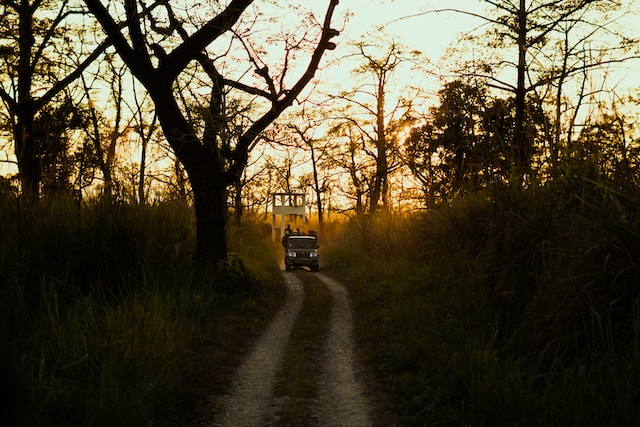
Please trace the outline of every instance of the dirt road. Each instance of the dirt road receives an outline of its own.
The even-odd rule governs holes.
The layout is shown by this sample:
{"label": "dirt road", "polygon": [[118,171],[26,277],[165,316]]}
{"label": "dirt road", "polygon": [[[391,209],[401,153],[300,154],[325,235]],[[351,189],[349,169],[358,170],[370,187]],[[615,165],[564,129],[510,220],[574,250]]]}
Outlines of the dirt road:
{"label": "dirt road", "polygon": [[[323,426],[372,426],[370,406],[355,367],[352,335],[353,331],[352,314],[347,291],[342,285],[321,273],[309,274],[300,271],[282,272],[288,288],[287,301],[237,372],[231,390],[217,401],[218,419],[212,426],[282,426],[286,425]],[[302,396],[279,395],[274,392],[276,385],[283,381],[297,381],[295,371],[291,377],[289,369],[300,369],[286,364],[288,349],[295,348],[296,335],[291,335],[297,322],[302,323],[300,317],[314,308],[304,304],[312,297],[306,297],[305,289],[312,290],[311,286],[319,286],[320,281],[324,285],[330,307],[326,307],[327,320],[306,319],[306,323],[323,323],[323,332],[316,337],[318,343],[314,347],[319,356],[307,358],[314,365],[303,371],[305,376],[313,377],[312,395],[306,399]],[[317,298],[313,304],[322,305],[324,300]],[[285,386],[279,389],[293,390]]]}

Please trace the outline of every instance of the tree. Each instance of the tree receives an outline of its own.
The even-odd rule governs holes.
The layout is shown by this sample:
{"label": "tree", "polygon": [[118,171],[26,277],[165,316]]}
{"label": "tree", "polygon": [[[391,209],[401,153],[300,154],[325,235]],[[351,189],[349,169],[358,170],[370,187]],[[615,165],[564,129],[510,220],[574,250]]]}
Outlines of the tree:
{"label": "tree", "polygon": [[0,18],[0,39],[2,39],[2,49],[0,53],[0,66],[2,77],[0,85],[0,97],[5,105],[11,125],[23,195],[30,200],[39,198],[42,169],[42,148],[38,143],[38,136],[34,134],[38,114],[81,74],[91,63],[101,55],[108,46],[108,41],[98,45],[86,43],[80,35],[72,41],[67,38],[66,32],[72,28],[71,17],[79,12],[67,1],[61,3],[39,0],[6,1]]}
{"label": "tree", "polygon": [[276,169],[271,165],[271,161],[267,152],[272,152],[270,144],[262,144],[252,151],[249,162],[240,183],[241,187],[234,196],[234,202],[242,211],[246,211],[263,221],[269,220],[269,209],[271,200],[271,196],[276,190],[277,186],[275,177],[276,173]]}
{"label": "tree", "polygon": [[445,201],[459,193],[480,188],[482,185],[481,181],[485,167],[484,156],[489,150],[484,146],[487,139],[484,127],[485,94],[483,88],[466,84],[459,80],[447,83],[438,93],[441,105],[430,109],[430,113],[425,125],[412,129],[409,137],[405,143],[405,160],[420,182],[425,186],[428,204],[432,204],[439,200]]}
{"label": "tree", "polygon": [[79,164],[77,157],[82,156],[82,149],[72,152],[73,144],[72,134],[74,130],[84,129],[88,120],[87,110],[77,106],[66,93],[63,100],[43,107],[34,122],[31,132],[39,153],[38,158],[40,166],[39,175],[43,194],[47,195],[58,194],[71,194],[75,192],[74,184],[82,182],[83,169],[78,168],[78,179],[73,179],[75,165]]}
{"label": "tree", "polygon": [[605,106],[598,98],[602,96],[615,98],[615,93],[605,88],[609,85],[614,87],[618,84],[611,81],[611,75],[615,74],[613,67],[638,56],[629,48],[638,42],[628,38],[616,30],[615,23],[620,17],[606,13],[608,9],[615,10],[612,2],[610,7],[598,9],[597,18],[589,21],[587,9],[581,11],[581,15],[560,22],[556,30],[555,55],[547,55],[546,75],[548,84],[539,84],[534,87],[536,97],[539,101],[540,108],[550,120],[545,129],[547,133],[546,140],[549,148],[550,178],[556,178],[562,173],[560,162],[575,149],[573,142],[579,127],[590,126],[588,122],[578,122],[582,106],[591,105]]}
{"label": "tree", "polygon": [[413,127],[404,144],[405,162],[414,176],[422,186],[425,207],[430,208],[439,203],[446,200],[451,192],[448,187],[449,178],[442,167],[445,160],[441,157],[442,153],[438,146],[437,130],[433,124],[429,121],[420,126]]}
{"label": "tree", "polygon": [[311,164],[311,170],[309,174],[309,178],[305,180],[311,188],[315,197],[315,203],[318,214],[318,223],[320,236],[323,236],[324,221],[323,195],[326,190],[326,181],[320,178],[319,166],[325,153],[321,146],[318,145],[318,140],[314,138],[313,134],[319,123],[313,120],[309,120],[303,117],[303,121],[304,125],[299,125],[291,122],[288,127],[296,134],[300,141],[303,148],[309,156]]}
{"label": "tree", "polygon": [[[99,22],[120,56],[132,73],[144,86],[153,100],[164,135],[187,172],[193,193],[197,228],[196,251],[198,264],[202,266],[214,266],[227,255],[226,220],[227,187],[233,183],[246,166],[249,154],[258,135],[292,104],[312,79],[325,52],[336,47],[332,40],[339,32],[331,28],[331,19],[339,0],[330,0],[322,24],[311,17],[305,26],[312,24],[317,31],[313,51],[304,72],[292,84],[288,84],[289,60],[305,46],[310,46],[311,41],[307,39],[296,39],[294,34],[284,39],[284,66],[274,74],[251,47],[241,29],[233,28],[254,1],[248,0],[232,0],[221,10],[213,11],[213,17],[200,24],[196,19],[203,11],[193,10],[193,16],[179,17],[169,2],[159,2],[157,12],[151,11],[143,2],[125,0],[122,9],[113,4],[109,10],[100,0],[85,0],[86,5]],[[210,81],[209,114],[202,133],[197,132],[177,103],[176,84],[181,73],[197,62]],[[225,88],[230,87],[265,100],[268,106],[238,138],[233,150],[222,151],[219,138],[225,127]],[[248,64],[262,81],[262,86],[226,78],[221,73],[224,57],[231,52],[228,45],[215,56],[206,51],[215,42],[221,40],[226,35],[238,35],[246,48]],[[127,29],[127,36],[120,30],[124,25]],[[124,16],[124,22],[118,22],[118,16]],[[187,14],[192,10],[185,8]]]}
{"label": "tree", "polygon": [[[243,215],[245,211],[245,207],[251,212],[255,212],[255,206],[267,206],[269,202],[269,196],[272,192],[269,186],[272,180],[267,177],[270,175],[269,165],[261,161],[265,157],[263,152],[255,158],[255,149],[248,163],[241,176],[237,180],[232,187],[233,213],[235,220],[237,226],[241,225]],[[263,187],[265,176],[268,184],[266,189]],[[267,215],[265,211],[265,220]],[[246,190],[251,187],[250,191]]]}
{"label": "tree", "polygon": [[502,15],[491,21],[498,26],[497,33],[502,40],[509,40],[517,45],[516,86],[512,89],[515,95],[515,115],[512,148],[512,158],[514,162],[514,173],[520,180],[530,172],[530,162],[532,151],[531,137],[527,135],[525,126],[526,106],[526,95],[542,82],[537,81],[529,87],[526,80],[529,61],[534,61],[529,52],[541,49],[548,40],[549,34],[557,28],[559,24],[571,16],[597,2],[597,0],[568,0],[555,2],[533,1],[527,6],[526,0],[520,0],[516,3],[508,0],[484,0],[497,10]]}
{"label": "tree", "polygon": [[365,209],[368,199],[366,198],[367,194],[371,194],[370,187],[370,179],[372,175],[371,168],[363,158],[362,154],[367,149],[365,140],[362,134],[354,122],[342,122],[330,129],[328,137],[345,140],[339,148],[329,153],[331,161],[335,166],[339,167],[347,172],[350,182],[350,187],[343,189],[344,195],[353,201],[356,215],[361,215],[365,213]]}
{"label": "tree", "polygon": [[[621,58],[606,59],[601,55],[595,55],[592,61],[576,61],[581,51],[594,42],[601,33],[614,38],[608,48],[598,40],[597,52],[618,52],[628,47],[630,40],[614,32],[611,27],[612,23],[606,13],[619,7],[619,2],[608,0],[565,0],[557,1],[535,0],[484,0],[490,10],[482,15],[456,9],[447,10],[475,16],[492,25],[489,34],[482,34],[482,43],[489,48],[486,59],[476,66],[470,74],[487,82],[492,87],[509,92],[514,98],[514,121],[510,139],[506,141],[509,147],[509,157],[512,162],[512,178],[519,184],[525,184],[530,177],[534,150],[534,137],[527,125],[527,116],[538,114],[526,109],[537,104],[528,102],[528,96],[542,88],[556,87],[555,101],[559,109],[564,87],[568,78],[610,62],[619,62]],[[576,41],[569,44],[568,35],[571,30],[577,34]],[[513,52],[513,60],[505,59],[502,51]],[[558,149],[552,145],[557,138],[550,140],[552,155]],[[555,59],[559,59],[560,65],[549,65]],[[505,77],[515,75],[515,83]],[[554,131],[548,128],[547,132],[550,136]],[[555,122],[558,133],[560,123]],[[537,94],[539,100],[544,98]]]}
{"label": "tree", "polygon": [[[507,181],[509,177],[509,159],[505,142],[513,131],[514,99],[490,98],[487,92],[487,88],[456,80],[446,84],[438,93],[440,101],[439,105],[431,109],[422,126],[413,128],[404,145],[404,156],[408,167],[423,186],[426,201],[428,206],[449,200],[457,194],[482,189],[492,183]],[[533,129],[541,123],[540,118],[528,115],[525,124],[527,129]]]}
{"label": "tree", "polygon": [[[108,201],[112,200],[114,184],[113,169],[116,156],[118,142],[127,131],[128,125],[123,123],[124,91],[123,82],[126,69],[122,66],[116,65],[114,55],[105,55],[106,72],[99,66],[92,83],[83,75],[81,79],[84,89],[85,96],[89,106],[90,119],[85,129],[86,137],[90,142],[93,149],[93,155],[100,170],[103,178],[102,195],[103,200]],[[112,104],[114,116],[110,117],[102,111],[93,98],[92,94],[93,82],[98,79],[107,85],[110,91],[107,103]],[[103,79],[102,72],[108,77]]]}
{"label": "tree", "polygon": [[[571,156],[566,162],[565,169],[576,170],[594,180],[605,176],[607,182],[612,183],[616,182],[637,185],[640,181],[640,145],[634,123],[637,121],[637,117],[630,117],[622,112],[622,104],[619,100],[607,112],[603,108],[592,122],[583,127],[577,139],[576,149],[571,152]],[[633,110],[638,108],[637,100],[631,99],[629,107]]]}
{"label": "tree", "polygon": [[146,167],[149,142],[150,142],[156,133],[157,129],[157,115],[154,110],[152,114],[152,118],[150,123],[146,123],[144,111],[144,100],[139,99],[137,92],[136,82],[134,80],[132,89],[135,106],[134,114],[136,118],[136,122],[134,126],[134,130],[139,137],[141,143],[140,164],[138,187],[138,196],[137,201],[141,204],[145,204],[147,199],[147,194],[145,190]]}
{"label": "tree", "polygon": [[[409,97],[399,97],[394,105],[390,110],[387,100],[387,92],[392,81],[396,70],[403,62],[415,59],[419,56],[419,52],[411,52],[406,56],[401,46],[394,42],[384,49],[361,42],[355,44],[357,54],[362,60],[362,64],[353,72],[359,76],[371,77],[371,83],[361,85],[348,92],[342,93],[335,97],[344,100],[348,103],[348,109],[344,114],[343,125],[353,128],[350,132],[357,131],[365,142],[364,151],[374,159],[375,167],[369,198],[369,212],[377,212],[380,206],[388,206],[387,197],[390,173],[400,165],[392,156],[395,151],[396,131],[403,126],[403,122],[412,108],[412,103]],[[383,52],[376,56],[371,51]],[[357,111],[349,111],[350,107]],[[374,149],[367,148],[370,144]]]}

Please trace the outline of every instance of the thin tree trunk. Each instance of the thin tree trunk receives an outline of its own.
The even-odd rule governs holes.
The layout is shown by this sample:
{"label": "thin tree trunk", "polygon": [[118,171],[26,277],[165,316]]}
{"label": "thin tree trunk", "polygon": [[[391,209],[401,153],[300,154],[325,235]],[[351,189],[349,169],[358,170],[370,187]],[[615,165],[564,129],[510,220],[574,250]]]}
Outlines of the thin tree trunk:
{"label": "thin tree trunk", "polygon": [[527,159],[527,151],[526,146],[527,140],[525,132],[525,101],[526,91],[525,87],[526,65],[526,47],[527,25],[527,14],[525,0],[520,0],[520,5],[518,15],[518,55],[517,78],[517,84],[515,102],[515,119],[513,140],[514,170],[514,175],[520,185],[524,177]]}
{"label": "thin tree trunk", "polygon": [[25,113],[23,118],[18,115],[18,123],[14,130],[17,162],[21,182],[22,194],[27,201],[34,201],[38,200],[40,193],[40,166],[37,157],[36,143],[32,134],[30,133],[33,128],[33,118],[29,113]]}
{"label": "thin tree trunk", "polygon": [[236,179],[235,186],[234,209],[234,214],[235,220],[237,225],[241,225],[243,213],[242,196],[242,191],[243,187],[242,182],[242,176],[238,175]]}
{"label": "thin tree trunk", "polygon": [[146,138],[143,138],[142,143],[141,151],[140,168],[140,173],[138,185],[138,200],[139,204],[143,205],[146,203],[145,188],[146,161],[146,154],[148,142]]}

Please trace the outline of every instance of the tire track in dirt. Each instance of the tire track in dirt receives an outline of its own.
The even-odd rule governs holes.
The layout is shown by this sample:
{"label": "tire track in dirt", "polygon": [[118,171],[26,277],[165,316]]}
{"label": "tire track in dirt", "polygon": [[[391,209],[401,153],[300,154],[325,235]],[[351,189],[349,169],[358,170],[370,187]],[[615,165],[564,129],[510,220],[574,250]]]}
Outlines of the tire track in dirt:
{"label": "tire track in dirt", "polygon": [[251,426],[260,427],[265,426],[264,421],[270,417],[273,387],[278,373],[281,368],[281,363],[291,331],[301,309],[304,297],[304,289],[300,280],[293,274],[289,274],[284,276],[288,291],[287,300],[245,361],[239,368],[232,384],[230,393],[224,396],[219,400],[217,405],[221,410],[219,420],[212,426],[227,427]]}
{"label": "tire track in dirt", "polygon": [[368,402],[363,393],[362,386],[355,376],[352,340],[353,328],[352,315],[347,291],[342,285],[323,274],[317,273],[317,277],[328,287],[333,299],[333,305],[331,314],[325,359],[324,374],[319,384],[320,394],[317,401],[319,426],[344,426],[357,427],[370,425],[369,414],[370,410]]}
{"label": "tire track in dirt", "polygon": [[[248,358],[239,368],[229,394],[218,400],[219,418],[212,426],[280,426],[278,412],[283,410],[283,399],[274,398],[274,385],[285,375],[280,375],[288,366],[281,367],[292,330],[298,320],[305,298],[304,285],[296,272],[282,272],[288,291],[287,301],[269,326]],[[321,273],[314,273],[315,277],[325,285],[331,296],[329,322],[325,326],[326,336],[318,336],[316,340],[324,345],[318,365],[317,394],[302,425],[324,427],[342,426],[357,427],[370,425],[370,406],[364,394],[363,386],[356,377],[354,365],[354,351],[352,343],[353,327],[352,314],[347,291],[341,284]]]}

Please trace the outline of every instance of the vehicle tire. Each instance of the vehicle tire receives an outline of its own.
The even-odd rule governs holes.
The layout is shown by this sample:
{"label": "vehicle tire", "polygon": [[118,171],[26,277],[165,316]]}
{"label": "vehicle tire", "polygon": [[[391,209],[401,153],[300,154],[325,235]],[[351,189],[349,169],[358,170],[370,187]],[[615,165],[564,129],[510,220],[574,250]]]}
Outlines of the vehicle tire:
{"label": "vehicle tire", "polygon": [[294,267],[291,265],[286,265],[285,267],[286,271],[292,271]]}
{"label": "vehicle tire", "polygon": [[314,272],[318,272],[319,270],[319,266],[317,265],[312,265],[311,267],[311,271]]}

